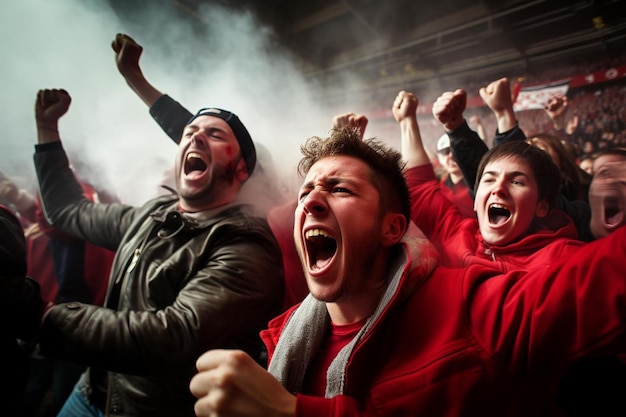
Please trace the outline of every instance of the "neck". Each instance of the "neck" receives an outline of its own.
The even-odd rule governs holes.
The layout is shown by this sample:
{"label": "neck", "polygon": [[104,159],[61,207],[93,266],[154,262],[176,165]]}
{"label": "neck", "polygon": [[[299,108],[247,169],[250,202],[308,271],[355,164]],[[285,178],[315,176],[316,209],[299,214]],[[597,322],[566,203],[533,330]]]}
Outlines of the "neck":
{"label": "neck", "polygon": [[221,207],[231,203],[238,197],[238,190],[234,189],[224,189],[219,192],[212,192],[210,196],[216,196],[215,198],[211,198],[208,196],[201,198],[187,199],[181,196],[179,199],[179,207],[186,212],[197,212],[209,210]]}
{"label": "neck", "polygon": [[449,175],[451,180],[453,184],[458,184],[459,182],[463,180],[463,175],[460,173],[450,173]]}
{"label": "neck", "polygon": [[218,208],[226,205],[232,202],[231,200],[216,202],[209,204],[191,204],[181,199],[178,205],[179,211],[189,213],[193,213],[205,211]]}
{"label": "neck", "polygon": [[358,295],[350,296],[344,296],[341,301],[326,304],[331,320],[334,324],[343,325],[354,323],[365,320],[372,315],[379,303],[386,287],[382,286],[364,294],[362,293]]}

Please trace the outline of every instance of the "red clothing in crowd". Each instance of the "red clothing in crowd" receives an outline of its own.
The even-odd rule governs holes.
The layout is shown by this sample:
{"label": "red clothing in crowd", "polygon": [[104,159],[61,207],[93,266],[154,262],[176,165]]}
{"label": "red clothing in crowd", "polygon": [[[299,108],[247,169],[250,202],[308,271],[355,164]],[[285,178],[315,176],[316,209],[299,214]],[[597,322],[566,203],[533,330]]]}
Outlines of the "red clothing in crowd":
{"label": "red clothing in crowd", "polygon": [[302,394],[303,376],[327,334],[329,319],[325,304],[308,296],[302,303],[270,322],[268,330],[261,332],[270,356],[270,370],[289,391],[297,394],[296,413],[297,417],[340,416],[406,416],[473,417],[538,415],[550,409],[559,380],[570,362],[583,356],[601,351],[606,354],[625,351],[624,329],[626,322],[626,281],[623,274],[626,263],[626,226],[611,235],[580,248],[576,256],[555,260],[551,267],[536,268],[532,271],[517,270],[506,273],[480,265],[456,269],[438,266],[432,273],[419,265],[421,255],[405,243],[394,268],[390,272],[388,289],[376,311],[352,342],[339,354],[328,372],[326,398]]}
{"label": "red clothing in crowd", "polygon": [[300,259],[296,249],[293,235],[294,231],[294,213],[297,202],[295,201],[271,208],[266,219],[281,249],[285,281],[285,295],[283,307],[283,311],[302,301],[309,292]]}
{"label": "red clothing in crowd", "polygon": [[453,183],[449,176],[446,176],[440,180],[439,184],[444,196],[457,205],[457,206],[464,217],[475,218],[475,213],[473,208],[474,202],[470,194],[469,188],[464,180],[463,180],[456,184]]}
{"label": "red clothing in crowd", "polygon": [[405,173],[411,196],[412,211],[411,218],[424,233],[435,245],[440,252],[443,265],[459,267],[478,264],[496,268],[501,271],[508,271],[520,268],[528,269],[537,266],[548,265],[579,250],[585,243],[578,240],[577,230],[571,219],[564,212],[554,209],[528,234],[516,241],[502,246],[490,245],[483,240],[480,233],[477,218],[465,218],[454,204],[444,197],[430,165],[424,165],[409,169]]}
{"label": "red clothing in crowd", "polygon": [[[60,265],[64,262],[83,262],[82,276],[71,278],[84,280],[92,300],[77,300],[97,305],[102,305],[107,291],[110,270],[115,253],[106,249],[81,240],[71,235],[64,233],[49,225],[42,210],[38,195],[36,201],[35,220],[37,226],[32,225],[27,229],[28,275],[35,278],[40,284],[42,297],[45,302],[57,302],[59,293],[59,278],[56,271],[68,271]],[[56,270],[50,245],[51,239],[68,243],[82,243],[84,247],[84,253],[82,261],[70,258],[57,259]],[[89,184],[81,183],[85,197],[92,201],[98,198],[97,192]]]}

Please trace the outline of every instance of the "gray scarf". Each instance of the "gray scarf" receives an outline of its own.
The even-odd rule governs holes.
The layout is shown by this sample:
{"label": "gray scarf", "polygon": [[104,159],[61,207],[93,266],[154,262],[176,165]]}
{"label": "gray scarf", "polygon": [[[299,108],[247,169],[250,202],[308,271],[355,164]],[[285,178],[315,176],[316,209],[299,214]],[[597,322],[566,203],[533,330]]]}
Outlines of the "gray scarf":
{"label": "gray scarf", "polygon": [[[301,392],[302,384],[308,366],[317,352],[326,334],[330,319],[324,302],[317,300],[310,293],[290,317],[282,332],[269,366],[269,372],[276,377],[287,390],[293,393]],[[327,372],[327,384],[325,397],[330,398],[343,393],[345,388],[345,375],[347,363],[360,340],[369,332],[373,326],[381,317],[383,312],[397,292],[399,283],[404,271],[404,267],[408,261],[408,257],[405,251],[401,250],[393,262],[389,273],[388,285],[374,313],[370,316],[357,334],[338,354],[332,362]]]}

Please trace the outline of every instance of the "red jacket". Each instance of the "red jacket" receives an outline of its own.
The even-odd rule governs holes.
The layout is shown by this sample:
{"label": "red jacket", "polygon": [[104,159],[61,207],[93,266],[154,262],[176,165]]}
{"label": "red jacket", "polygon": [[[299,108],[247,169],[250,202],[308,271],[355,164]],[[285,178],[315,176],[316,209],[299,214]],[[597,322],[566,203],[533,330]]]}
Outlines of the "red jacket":
{"label": "red jacket", "polygon": [[455,203],[464,217],[475,218],[475,213],[473,209],[473,204],[474,202],[469,192],[469,188],[464,180],[462,180],[458,183],[454,184],[449,176],[446,176],[439,180],[439,185],[444,196],[454,203]]}
{"label": "red jacket", "polygon": [[463,269],[438,267],[431,274],[421,265],[417,268],[411,263],[417,261],[410,244],[405,244],[404,258],[390,274],[388,295],[345,352],[341,352],[331,366],[338,364],[328,377],[329,386],[335,387],[327,398],[313,397],[298,393],[298,376],[303,374],[325,332],[328,319],[324,304],[309,296],[302,303],[270,322],[269,329],[261,333],[270,354],[270,371],[292,392],[297,393],[296,417],[339,416],[436,416],[440,417],[477,416],[532,416],[548,410],[559,380],[570,361],[601,351],[606,354],[623,352],[626,347],[626,226],[611,235],[580,248],[575,257],[558,260],[553,266],[505,273],[476,264]]}
{"label": "red jacket", "polygon": [[408,169],[405,174],[411,197],[411,219],[435,245],[440,252],[443,265],[459,267],[475,264],[483,265],[505,271],[551,264],[555,260],[569,256],[586,244],[578,240],[577,230],[573,222],[564,212],[554,209],[542,220],[540,225],[530,233],[515,242],[500,246],[490,245],[484,241],[480,233],[477,218],[465,218],[452,202],[443,196],[430,164]]}
{"label": "red jacket", "polygon": [[[30,226],[27,242],[28,260],[28,275],[34,277],[40,285],[42,298],[47,302],[56,302],[69,301],[65,299],[59,300],[59,284],[62,279],[65,286],[76,284],[75,280],[83,280],[89,292],[89,300],[77,300],[96,305],[103,305],[108,285],[111,267],[115,253],[110,250],[95,245],[63,232],[49,225],[42,210],[39,195],[37,195],[34,219],[38,228],[38,233],[31,233],[35,225]],[[81,259],[75,259],[71,257],[54,260],[50,246],[51,238],[60,242],[81,243],[85,246]],[[81,181],[84,196],[91,201],[99,201],[98,194],[94,188]],[[73,276],[63,265],[69,262],[83,264],[81,277]],[[58,276],[57,271],[67,274],[64,276]],[[105,202],[111,202],[111,198],[106,198]]]}
{"label": "red jacket", "polygon": [[294,241],[294,212],[298,202],[295,201],[274,207],[268,211],[267,220],[270,227],[280,247],[281,251],[285,282],[285,295],[282,312],[302,301],[308,293],[308,289],[302,266]]}

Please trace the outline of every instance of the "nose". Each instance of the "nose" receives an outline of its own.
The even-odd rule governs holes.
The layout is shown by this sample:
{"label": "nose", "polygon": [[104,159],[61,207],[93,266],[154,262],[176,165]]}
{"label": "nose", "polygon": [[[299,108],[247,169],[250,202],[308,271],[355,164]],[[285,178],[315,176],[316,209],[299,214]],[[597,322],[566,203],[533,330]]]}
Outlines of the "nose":
{"label": "nose", "polygon": [[445,160],[447,164],[451,165],[453,164],[457,164],[457,162],[453,155],[452,156],[452,152],[450,152],[446,155],[445,156]]}
{"label": "nose", "polygon": [[506,180],[503,178],[497,178],[493,184],[492,191],[491,189],[491,194],[498,195],[502,195],[506,194],[507,190],[506,186]]}
{"label": "nose", "polygon": [[324,214],[327,212],[328,208],[327,202],[323,191],[317,188],[315,188],[308,193],[308,195],[302,200],[303,210],[306,215],[314,215],[319,216]]}
{"label": "nose", "polygon": [[205,137],[204,133],[200,130],[198,130],[191,135],[191,141],[192,143],[197,145],[201,145],[205,144]]}

